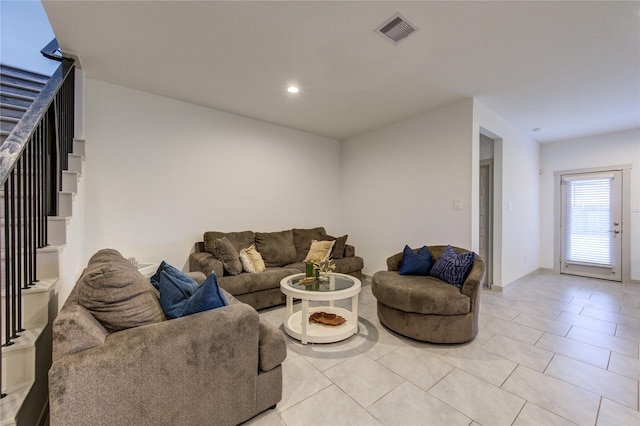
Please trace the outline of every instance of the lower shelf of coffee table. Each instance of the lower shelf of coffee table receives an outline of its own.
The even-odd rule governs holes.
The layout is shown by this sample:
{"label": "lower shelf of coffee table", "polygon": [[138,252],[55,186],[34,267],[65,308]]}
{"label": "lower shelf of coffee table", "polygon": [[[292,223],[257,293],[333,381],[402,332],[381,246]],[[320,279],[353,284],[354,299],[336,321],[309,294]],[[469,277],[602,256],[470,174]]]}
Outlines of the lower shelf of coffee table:
{"label": "lower shelf of coffee table", "polygon": [[[309,308],[309,315],[315,312],[323,312],[336,314],[341,316],[346,319],[345,323],[335,326],[320,324],[313,322],[308,322],[307,335],[307,343],[330,343],[343,340],[357,333],[357,322],[352,319],[352,312],[343,308],[323,306]],[[284,321],[284,329],[289,336],[302,341],[302,323],[301,321],[302,311],[297,311]]]}

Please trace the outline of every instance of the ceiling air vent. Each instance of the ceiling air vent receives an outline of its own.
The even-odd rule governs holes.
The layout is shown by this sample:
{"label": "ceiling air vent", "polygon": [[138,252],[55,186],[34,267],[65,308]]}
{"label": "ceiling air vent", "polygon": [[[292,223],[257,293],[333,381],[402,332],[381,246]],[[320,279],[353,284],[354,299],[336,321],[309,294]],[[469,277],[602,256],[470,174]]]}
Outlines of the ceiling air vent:
{"label": "ceiling air vent", "polygon": [[418,30],[416,27],[399,14],[396,14],[381,25],[376,31],[392,43],[397,44],[404,39],[413,33]]}

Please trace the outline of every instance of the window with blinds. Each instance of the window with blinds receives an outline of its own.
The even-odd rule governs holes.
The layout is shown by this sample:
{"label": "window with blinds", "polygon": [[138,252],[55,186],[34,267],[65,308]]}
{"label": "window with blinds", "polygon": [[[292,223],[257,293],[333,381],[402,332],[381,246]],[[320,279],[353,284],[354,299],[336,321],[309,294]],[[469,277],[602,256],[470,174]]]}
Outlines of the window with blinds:
{"label": "window with blinds", "polygon": [[612,218],[612,195],[614,174],[598,174],[563,177],[563,204],[565,208],[563,213],[565,252],[565,263],[571,263],[602,266],[608,267],[613,266],[613,243],[611,230]]}

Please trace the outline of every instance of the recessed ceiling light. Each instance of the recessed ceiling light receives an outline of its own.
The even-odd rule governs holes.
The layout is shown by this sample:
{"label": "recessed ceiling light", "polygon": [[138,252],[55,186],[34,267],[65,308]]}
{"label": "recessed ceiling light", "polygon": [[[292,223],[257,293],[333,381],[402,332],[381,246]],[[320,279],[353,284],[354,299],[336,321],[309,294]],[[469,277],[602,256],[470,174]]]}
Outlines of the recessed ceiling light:
{"label": "recessed ceiling light", "polygon": [[295,86],[289,86],[287,89],[288,92],[294,94],[298,93],[299,92],[299,88]]}

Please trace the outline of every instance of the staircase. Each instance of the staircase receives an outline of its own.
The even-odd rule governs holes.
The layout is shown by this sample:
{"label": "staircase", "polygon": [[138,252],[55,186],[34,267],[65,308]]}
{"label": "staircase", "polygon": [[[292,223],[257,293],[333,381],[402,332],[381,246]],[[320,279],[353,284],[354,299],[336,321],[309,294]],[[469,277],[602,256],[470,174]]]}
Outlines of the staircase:
{"label": "staircase", "polygon": [[0,65],[0,145],[4,142],[19,121],[45,85],[49,77],[20,69],[3,65]]}
{"label": "staircase", "polygon": [[[73,66],[66,64],[60,67],[51,78],[0,64],[0,170],[10,186],[0,185],[0,281],[2,289],[0,315],[2,369],[1,393],[6,395],[0,401],[0,426],[48,424],[48,370],[51,364],[52,344],[51,324],[67,294],[60,294],[73,285],[79,272],[78,251],[81,244],[83,196],[80,184],[84,162],[85,144],[83,140],[72,139],[73,125]],[[39,210],[32,206],[36,199],[43,199],[45,193],[57,202],[57,216],[46,216],[46,210]],[[10,264],[17,272],[9,282],[16,282],[21,287],[17,292],[22,298],[16,299],[16,292],[8,296],[6,283]],[[16,321],[5,316],[9,311],[21,318],[20,330],[14,335],[6,327]],[[39,168],[43,163],[36,163],[37,156],[55,161],[46,166],[54,168],[52,175]],[[51,149],[34,145],[51,138],[58,141]],[[46,235],[46,241],[39,245],[27,243],[35,238],[35,234]],[[7,237],[14,228],[24,230],[17,233],[17,245]],[[19,300],[21,311],[5,303],[7,296],[10,301]],[[44,182],[38,187],[40,179],[48,181],[53,176],[52,187]],[[73,222],[74,210],[80,218]]]}
{"label": "staircase", "polygon": [[[84,140],[73,140],[73,153],[69,155],[69,170],[63,172],[66,177],[62,184],[62,191],[58,192],[59,216],[48,217],[48,236],[49,246],[37,250],[37,284],[22,292],[23,316],[23,327],[25,331],[20,333],[20,337],[14,340],[15,344],[3,348],[2,355],[3,370],[2,391],[8,395],[0,401],[0,426],[46,424],[48,409],[48,385],[47,374],[51,361],[51,324],[58,312],[58,288],[61,265],[67,241],[67,228],[72,220],[76,197],[84,163],[85,144]],[[4,304],[5,295],[3,290],[2,303]],[[2,335],[4,342],[4,329]]]}

